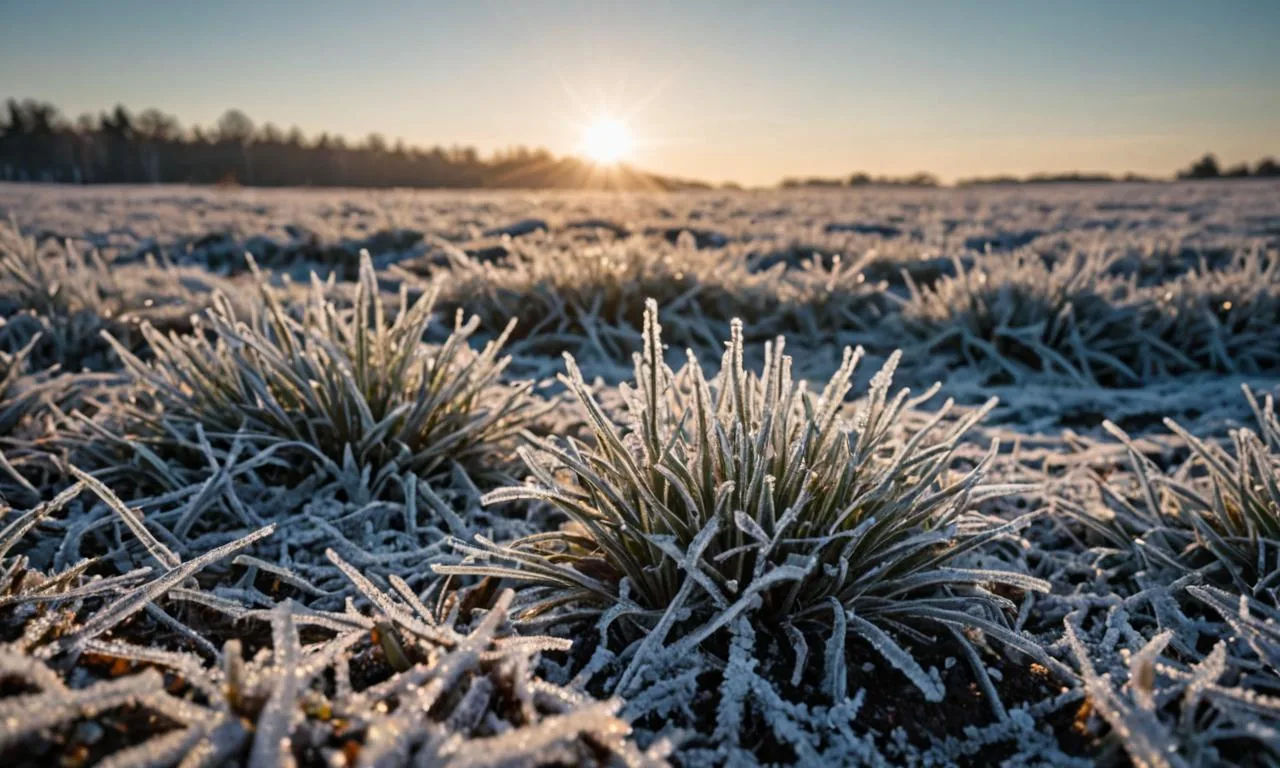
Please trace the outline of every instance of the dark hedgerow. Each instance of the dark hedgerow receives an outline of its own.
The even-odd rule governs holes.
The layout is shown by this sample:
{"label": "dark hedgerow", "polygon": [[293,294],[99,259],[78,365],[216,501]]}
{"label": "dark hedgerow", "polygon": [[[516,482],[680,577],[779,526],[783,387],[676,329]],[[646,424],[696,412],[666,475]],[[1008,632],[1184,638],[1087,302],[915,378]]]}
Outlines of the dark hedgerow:
{"label": "dark hedgerow", "polygon": [[505,335],[474,352],[467,343],[477,322],[459,323],[445,342],[437,347],[421,342],[432,315],[434,292],[409,305],[402,290],[399,307],[390,313],[378,291],[375,273],[366,253],[351,310],[341,310],[325,298],[318,279],[300,319],[290,316],[263,277],[258,276],[265,308],[248,323],[237,317],[226,297],[218,296],[209,314],[197,320],[196,334],[166,337],[147,325],[142,327],[156,359],[148,364],[111,339],[132,374],[160,407],[149,410],[137,406],[130,411],[137,442],[179,450],[196,442],[195,431],[200,428],[210,439],[277,448],[295,470],[301,466],[373,472],[375,479],[388,473],[411,472],[427,478],[454,466],[483,473],[495,447],[523,426],[533,409],[529,382],[508,387],[499,380],[507,361],[498,357]]}
{"label": "dark hedgerow", "polygon": [[735,322],[719,376],[707,381],[694,355],[677,375],[664,364],[656,304],[648,303],[642,355],[635,356],[635,389],[624,388],[629,418],[624,425],[611,422],[590,393],[571,356],[563,380],[588,412],[595,445],[536,443],[536,451],[522,451],[533,481],[487,495],[490,505],[523,500],[548,501],[571,519],[569,527],[500,545],[480,539],[480,546],[456,544],[469,558],[459,566],[435,566],[440,573],[494,575],[531,583],[520,604],[526,621],[568,607],[613,626],[601,641],[622,664],[613,684],[621,691],[658,652],[722,654],[741,621],[786,640],[789,658],[769,660],[796,684],[815,684],[838,701],[847,691],[846,643],[865,643],[935,702],[944,697],[941,681],[918,662],[911,649],[941,640],[976,660],[968,632],[976,632],[1042,659],[1045,655],[1004,621],[1010,602],[988,590],[993,584],[1020,590],[1047,590],[1048,584],[1021,573],[964,567],[966,554],[1020,526],[1022,520],[1001,524],[973,513],[975,502],[1013,489],[982,484],[987,461],[959,476],[949,470],[957,441],[985,410],[944,426],[950,403],[917,432],[904,428],[899,416],[920,401],[888,393],[896,355],[873,380],[867,400],[850,423],[840,414],[860,352],[846,350],[844,363],[818,398],[793,379],[782,339],[767,347],[761,375],[744,371],[741,323]]}

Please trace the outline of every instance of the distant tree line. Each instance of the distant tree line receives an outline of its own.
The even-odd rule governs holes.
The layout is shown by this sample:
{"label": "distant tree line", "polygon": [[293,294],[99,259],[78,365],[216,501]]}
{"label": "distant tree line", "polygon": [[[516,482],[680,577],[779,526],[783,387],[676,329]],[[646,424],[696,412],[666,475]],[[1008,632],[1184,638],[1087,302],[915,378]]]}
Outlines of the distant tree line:
{"label": "distant tree line", "polygon": [[1246,164],[1242,163],[1221,170],[1214,154],[1207,154],[1186,169],[1178,172],[1177,178],[1184,179],[1246,178],[1251,177],[1273,178],[1280,177],[1280,164],[1273,158],[1264,158],[1257,163],[1252,170]]}
{"label": "distant tree line", "polygon": [[[957,187],[1009,184],[1044,183],[1154,182],[1159,179],[1134,173],[1115,175],[1100,173],[1070,172],[1066,173],[1039,173],[1026,176],[1000,175],[961,179],[954,182]],[[859,172],[846,177],[786,178],[779,184],[783,188],[832,188],[866,186],[933,187],[940,185],[937,178],[925,172],[903,177],[873,176]],[[1274,158],[1264,158],[1252,168],[1243,163],[1221,170],[1213,154],[1207,154],[1188,168],[1177,173],[1177,179],[1256,178],[1269,178],[1280,177],[1280,165]]]}
{"label": "distant tree line", "polygon": [[377,132],[352,145],[342,137],[325,133],[309,138],[295,127],[286,131],[269,123],[257,127],[245,113],[232,109],[223,114],[212,128],[196,126],[184,129],[176,118],[153,108],[134,114],[121,105],[98,115],[86,114],[71,122],[53,105],[38,101],[9,99],[0,122],[0,180],[84,183],[228,183],[262,186],[433,187],[458,188],[493,187],[540,188],[686,188],[706,185],[643,173],[620,165],[606,170],[573,157],[557,157],[544,148],[513,147],[484,158],[474,147],[460,146],[422,148],[390,143]]}
{"label": "distant tree line", "polygon": [[960,179],[955,182],[957,187],[1009,184],[1042,183],[1059,184],[1082,183],[1100,183],[1117,182],[1142,183],[1158,181],[1152,177],[1134,173],[1129,173],[1119,176],[1101,173],[1069,172],[1067,173],[1038,173],[1023,177],[1011,175],[1001,175]]}
{"label": "distant tree line", "polygon": [[825,188],[877,186],[916,187],[935,187],[939,185],[937,177],[931,174],[922,172],[903,177],[878,176],[874,177],[866,173],[858,172],[846,177],[828,177],[786,178],[779,184],[783,188]]}
{"label": "distant tree line", "polygon": [[[134,114],[121,105],[97,115],[85,114],[71,122],[54,105],[38,101],[9,99],[0,120],[0,180],[90,183],[228,183],[262,186],[309,186],[482,188],[486,187],[671,189],[706,188],[707,184],[644,173],[621,165],[606,170],[574,157],[557,157],[544,148],[513,147],[484,157],[472,146],[416,147],[373,133],[351,145],[342,136],[323,133],[309,138],[296,126],[286,131],[270,123],[258,126],[240,110],[227,110],[213,127],[183,127],[175,117],[153,108]],[[783,188],[807,188],[883,186],[922,188],[939,186],[938,178],[926,172],[901,177],[877,176],[859,172],[843,177],[784,178]],[[1280,166],[1274,158],[1261,159],[1252,169],[1243,163],[1222,170],[1211,153],[1176,174],[1179,179],[1280,177]],[[959,180],[957,186],[990,184],[1153,181],[1133,173],[1118,177],[1105,174],[1070,173],[983,177]]]}
{"label": "distant tree line", "polygon": [[[1007,175],[961,179],[956,182],[956,186],[967,186],[1032,183],[1129,182],[1152,182],[1158,179],[1133,173],[1116,176],[1100,173],[1087,173],[1074,172],[1058,174],[1035,174],[1024,177]],[[1274,158],[1263,158],[1251,169],[1243,163],[1230,167],[1224,171],[1220,170],[1216,158],[1211,154],[1207,154],[1188,168],[1177,172],[1176,178],[1184,180],[1230,178],[1271,178],[1280,177],[1280,165]]]}

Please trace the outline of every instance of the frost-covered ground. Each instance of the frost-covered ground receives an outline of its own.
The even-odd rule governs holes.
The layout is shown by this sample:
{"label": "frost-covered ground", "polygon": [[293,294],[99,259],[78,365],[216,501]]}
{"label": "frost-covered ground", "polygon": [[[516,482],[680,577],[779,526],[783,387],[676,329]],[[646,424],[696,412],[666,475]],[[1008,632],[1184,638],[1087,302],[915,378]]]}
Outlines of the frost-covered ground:
{"label": "frost-covered ground", "polygon": [[1275,765],[1280,755],[1280,430],[1270,398],[1280,389],[1280,183],[1239,182],[931,190],[614,194],[0,187],[0,434],[0,752],[24,762],[151,764],[751,764]]}

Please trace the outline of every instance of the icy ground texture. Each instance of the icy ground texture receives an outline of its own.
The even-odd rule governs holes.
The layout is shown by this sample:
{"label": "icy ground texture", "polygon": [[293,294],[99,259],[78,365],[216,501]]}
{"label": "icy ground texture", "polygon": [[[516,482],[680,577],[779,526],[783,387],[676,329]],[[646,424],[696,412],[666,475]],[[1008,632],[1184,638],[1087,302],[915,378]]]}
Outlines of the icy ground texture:
{"label": "icy ground texture", "polygon": [[0,752],[21,762],[130,765],[750,764],[1271,765],[1280,760],[1280,434],[1271,398],[1280,391],[1280,184],[1245,181],[1190,184],[652,195],[96,188],[0,185],[0,399]]}

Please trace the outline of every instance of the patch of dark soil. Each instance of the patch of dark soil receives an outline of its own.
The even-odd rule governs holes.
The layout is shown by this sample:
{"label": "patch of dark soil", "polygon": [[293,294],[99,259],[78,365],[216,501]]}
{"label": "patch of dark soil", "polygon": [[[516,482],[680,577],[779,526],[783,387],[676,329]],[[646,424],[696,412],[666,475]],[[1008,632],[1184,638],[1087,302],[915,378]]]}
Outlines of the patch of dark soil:
{"label": "patch of dark soil", "polygon": [[463,249],[468,256],[479,263],[499,265],[505,264],[514,252],[507,246],[501,243],[478,245]]}
{"label": "patch of dark soil", "polygon": [[1101,410],[1090,408],[1080,408],[1064,412],[1056,422],[1064,428],[1076,430],[1092,430],[1099,427],[1103,421],[1111,417]]}
{"label": "patch of dark soil", "polygon": [[339,245],[341,249],[349,253],[353,251],[358,254],[360,250],[367,250],[372,254],[376,254],[400,252],[412,249],[424,240],[424,233],[420,231],[411,229],[393,229],[379,231],[363,239],[349,241],[345,241]]}
{"label": "patch of dark soil", "polygon": [[994,252],[999,251],[1009,251],[1028,246],[1044,233],[1039,230],[1026,230],[1017,232],[1001,232],[991,235],[972,236],[965,239],[964,244],[967,249],[983,252],[989,249]]}
{"label": "patch of dark soil", "polygon": [[566,224],[566,228],[571,229],[580,229],[598,231],[606,231],[618,238],[623,238],[628,237],[631,233],[627,227],[607,219],[590,218],[574,221]]}
{"label": "patch of dark soil", "polygon": [[[853,696],[861,689],[865,698],[857,717],[857,732],[871,732],[882,738],[901,727],[912,745],[922,748],[947,737],[963,738],[965,728],[982,728],[997,722],[992,706],[959,649],[948,643],[911,650],[923,668],[937,668],[947,691],[942,702],[931,702],[899,672],[871,649],[857,645],[848,647],[848,691]],[[1005,709],[1042,702],[1060,694],[1065,686],[1046,668],[1028,660],[1016,661],[988,652],[983,659]],[[1079,703],[1055,711],[1041,720],[1053,730],[1061,749],[1069,755],[1087,756],[1097,752],[1100,738],[1078,723]],[[699,682],[700,695],[691,705],[698,722],[689,726],[701,733],[713,732],[720,680],[719,673],[708,673]],[[791,747],[776,740],[767,723],[760,722],[752,731],[759,740],[749,748],[763,761],[786,764],[796,760]],[[552,653],[558,663],[567,658],[569,670],[580,670],[593,656],[599,641],[597,633],[585,627],[569,633],[576,640],[567,657]],[[756,671],[772,680],[785,700],[800,702],[813,695],[815,680],[810,680],[801,687],[791,686],[784,678],[790,675],[790,668],[770,672],[762,667]],[[980,751],[966,764],[974,766],[994,765],[1013,755],[1016,745],[996,743]],[[773,644],[785,657],[784,638],[764,639],[758,641]],[[711,652],[723,658],[726,648],[712,648]],[[643,723],[644,727],[661,728],[663,723]]]}
{"label": "patch of dark soil", "polygon": [[334,271],[341,280],[355,279],[361,251],[368,251],[375,259],[381,256],[383,261],[413,254],[425,237],[424,232],[406,228],[378,230],[364,237],[352,237],[329,243],[322,242],[315,233],[293,224],[284,228],[291,239],[283,242],[264,236],[254,236],[241,241],[228,232],[214,232],[194,240],[175,245],[177,260],[196,264],[218,274],[238,274],[249,270],[245,254],[250,254],[261,267],[278,270],[303,265],[319,267],[318,272]]}
{"label": "patch of dark soil", "polygon": [[[930,286],[945,277],[955,277],[957,273],[955,259],[939,256],[914,259],[875,258],[866,262],[862,269],[863,273],[870,282],[885,282],[893,286],[901,286],[906,284],[903,275],[903,271],[919,286]],[[960,265],[967,270],[972,267],[973,259],[970,255],[960,258]]]}
{"label": "patch of dark soil", "polygon": [[877,236],[890,239],[902,236],[901,228],[886,225],[861,223],[830,223],[825,228],[825,232],[829,234],[840,233],[852,233]]}
{"label": "patch of dark soil", "polygon": [[234,245],[234,238],[229,232],[211,232],[197,239],[191,243],[192,248],[199,249],[228,247]]}
{"label": "patch of dark soil", "polygon": [[71,768],[96,765],[112,754],[178,728],[178,724],[141,706],[126,706],[99,713],[91,719],[86,719],[57,728],[45,730],[7,749],[3,755],[7,766],[41,766]]}
{"label": "patch of dark soil", "polygon": [[1152,209],[1153,205],[1149,203],[1127,202],[1118,202],[1104,202],[1096,205],[1095,209],[1099,211],[1147,211]]}
{"label": "patch of dark soil", "polygon": [[[881,734],[902,727],[913,744],[927,745],[929,736],[961,735],[965,728],[986,726],[994,722],[992,707],[969,666],[958,654],[948,670],[944,651],[931,653],[926,650],[916,651],[917,658],[924,667],[934,666],[939,670],[946,689],[943,702],[931,703],[896,670],[868,652],[865,661],[850,658],[850,690],[864,689],[867,696],[858,719]],[[1002,678],[994,683],[1006,708],[1043,700],[1060,693],[1061,685],[1048,670],[1035,663],[1018,664],[1001,657],[989,656],[983,661]],[[1064,751],[1085,756],[1095,745],[1071,729],[1071,715],[1058,712],[1048,719]],[[996,745],[974,757],[974,765],[991,765],[1008,756],[994,754],[1002,745]]]}
{"label": "patch of dark soil", "polygon": [[549,227],[543,219],[529,218],[520,220],[505,226],[492,228],[484,232],[485,237],[499,237],[503,236],[518,237],[530,234],[539,231],[548,231]]}
{"label": "patch of dark soil", "polygon": [[646,234],[655,234],[660,235],[670,243],[674,245],[679,243],[682,235],[686,233],[692,238],[693,246],[698,249],[719,248],[727,246],[729,239],[721,233],[712,230],[671,227],[672,228],[646,230]]}
{"label": "patch of dark soil", "polygon": [[836,255],[831,253],[825,253],[816,248],[801,246],[797,246],[775,251],[761,255],[751,261],[750,269],[753,273],[766,271],[780,264],[784,264],[786,269],[798,269],[808,262],[813,261],[819,262],[824,269],[831,269],[836,262]]}

